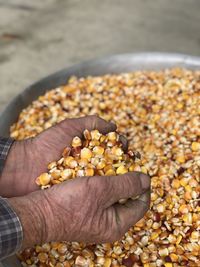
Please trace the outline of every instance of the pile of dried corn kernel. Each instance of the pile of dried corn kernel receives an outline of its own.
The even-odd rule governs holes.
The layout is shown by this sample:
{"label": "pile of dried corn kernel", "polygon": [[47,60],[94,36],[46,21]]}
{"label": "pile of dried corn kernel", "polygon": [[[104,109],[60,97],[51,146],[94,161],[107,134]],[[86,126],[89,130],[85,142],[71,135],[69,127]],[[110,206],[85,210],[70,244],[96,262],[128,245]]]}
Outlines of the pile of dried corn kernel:
{"label": "pile of dried corn kernel", "polygon": [[66,147],[63,152],[61,158],[57,161],[51,162],[48,166],[48,173],[43,173],[36,179],[36,183],[43,189],[51,187],[52,185],[60,183],[73,178],[85,176],[92,176],[96,175],[101,176],[111,176],[124,174],[128,172],[135,171],[141,171],[147,174],[147,170],[142,164],[141,157],[139,153],[130,151],[130,149],[126,154],[123,150],[122,143],[120,140],[120,135],[115,132],[110,132],[105,135],[101,134],[98,130],[89,131],[86,129],[83,133],[84,139],[82,140],[77,136],[73,138],[72,142],[71,147]]}
{"label": "pile of dried corn kernel", "polygon": [[[117,75],[107,75],[100,77],[77,78],[72,76],[67,85],[51,90],[23,110],[17,123],[11,127],[11,136],[19,140],[34,136],[65,118],[97,114],[107,120],[111,120],[117,123],[119,131],[128,137],[131,151],[139,151],[142,155],[143,166],[148,169],[152,179],[151,209],[144,218],[126,233],[123,240],[112,245],[108,244],[87,247],[78,243],[63,244],[52,243],[50,249],[48,244],[44,245],[43,251],[51,250],[52,258],[62,259],[56,267],[71,266],[70,263],[62,264],[63,256],[70,260],[74,252],[77,256],[78,266],[83,259],[91,256],[99,262],[93,266],[107,266],[116,267],[120,266],[169,267],[189,266],[191,267],[200,266],[200,134],[200,71],[192,71],[180,69],[173,69],[162,71],[141,71]],[[122,246],[130,255],[121,262],[117,259],[123,258]],[[42,256],[31,250],[26,252],[28,256],[32,255],[37,258]],[[43,259],[35,266],[49,266],[42,263]],[[40,246],[36,249],[40,251]]]}

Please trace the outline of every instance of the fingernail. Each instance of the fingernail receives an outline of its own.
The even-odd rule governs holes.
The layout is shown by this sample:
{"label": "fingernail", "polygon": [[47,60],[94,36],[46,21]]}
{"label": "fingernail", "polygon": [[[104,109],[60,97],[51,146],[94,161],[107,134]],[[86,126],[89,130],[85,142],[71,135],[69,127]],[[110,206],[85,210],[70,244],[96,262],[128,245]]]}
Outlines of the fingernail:
{"label": "fingernail", "polygon": [[150,185],[150,177],[148,175],[141,173],[140,175],[141,185],[142,183],[142,188],[145,190],[149,189]]}

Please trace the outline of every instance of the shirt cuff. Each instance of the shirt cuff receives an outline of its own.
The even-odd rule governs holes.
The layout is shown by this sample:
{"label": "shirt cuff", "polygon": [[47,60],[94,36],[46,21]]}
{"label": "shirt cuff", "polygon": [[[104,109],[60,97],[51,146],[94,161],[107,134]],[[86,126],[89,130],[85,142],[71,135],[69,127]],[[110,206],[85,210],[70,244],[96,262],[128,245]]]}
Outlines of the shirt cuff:
{"label": "shirt cuff", "polygon": [[21,223],[17,215],[10,205],[6,199],[0,197],[0,259],[6,258],[7,257],[19,251],[22,244],[23,236],[23,231]]}
{"label": "shirt cuff", "polygon": [[12,145],[14,141],[13,139],[9,138],[0,137],[0,175],[2,171],[4,166],[5,161],[9,152],[9,150]]}

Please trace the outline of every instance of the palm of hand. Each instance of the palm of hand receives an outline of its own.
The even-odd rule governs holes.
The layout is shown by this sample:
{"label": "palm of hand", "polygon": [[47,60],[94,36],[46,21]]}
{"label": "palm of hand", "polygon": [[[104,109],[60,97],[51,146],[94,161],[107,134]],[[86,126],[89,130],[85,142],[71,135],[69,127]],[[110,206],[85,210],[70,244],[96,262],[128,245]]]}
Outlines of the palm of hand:
{"label": "palm of hand", "polygon": [[37,137],[14,143],[10,151],[2,174],[0,178],[0,195],[3,196],[10,197],[24,195],[39,189],[34,180],[42,173],[47,171],[47,165],[51,162],[60,158],[63,150],[66,146],[69,146],[74,136],[81,136],[85,128],[91,130],[97,128],[103,133],[117,129],[114,124],[110,124],[95,116],[88,116],[77,119],[68,119],[48,129],[37,136]]}

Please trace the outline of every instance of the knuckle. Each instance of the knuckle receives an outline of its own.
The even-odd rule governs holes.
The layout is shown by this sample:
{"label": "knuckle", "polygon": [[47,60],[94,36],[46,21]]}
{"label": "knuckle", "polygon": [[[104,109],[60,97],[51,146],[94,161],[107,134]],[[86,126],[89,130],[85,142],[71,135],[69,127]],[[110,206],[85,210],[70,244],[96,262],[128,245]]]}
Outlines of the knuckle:
{"label": "knuckle", "polygon": [[91,121],[93,124],[94,126],[98,121],[100,119],[98,115],[91,115],[89,116],[88,116]]}

